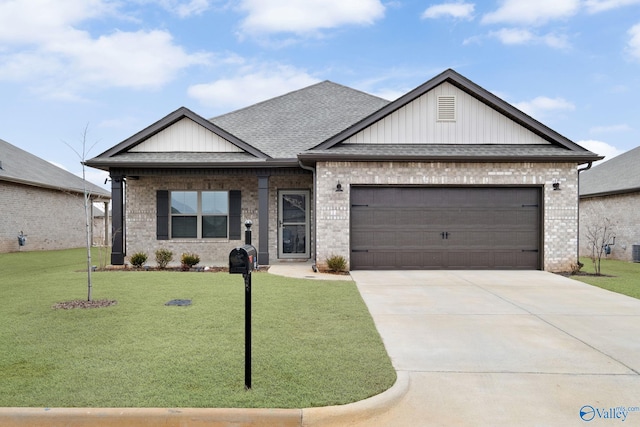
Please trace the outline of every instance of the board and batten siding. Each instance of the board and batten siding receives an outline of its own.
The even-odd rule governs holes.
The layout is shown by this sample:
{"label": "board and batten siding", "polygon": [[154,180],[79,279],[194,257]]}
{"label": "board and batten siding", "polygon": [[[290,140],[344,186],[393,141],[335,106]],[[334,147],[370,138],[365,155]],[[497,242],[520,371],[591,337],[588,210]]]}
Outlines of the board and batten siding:
{"label": "board and batten siding", "polygon": [[[346,140],[345,144],[391,144],[395,143],[408,144],[423,144],[427,143],[440,144],[550,144],[547,141],[451,84],[445,82]],[[455,120],[437,121],[437,96],[455,96]]]}
{"label": "board and batten siding", "polygon": [[188,118],[184,118],[129,150],[131,152],[242,152],[243,150],[226,140]]}

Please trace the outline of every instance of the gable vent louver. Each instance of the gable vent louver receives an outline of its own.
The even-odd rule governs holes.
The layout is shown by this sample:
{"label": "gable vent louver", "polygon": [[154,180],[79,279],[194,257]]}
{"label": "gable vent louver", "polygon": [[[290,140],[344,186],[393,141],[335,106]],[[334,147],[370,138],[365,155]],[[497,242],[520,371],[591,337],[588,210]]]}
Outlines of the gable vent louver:
{"label": "gable vent louver", "polygon": [[452,95],[447,96],[437,96],[437,121],[456,121],[456,97]]}

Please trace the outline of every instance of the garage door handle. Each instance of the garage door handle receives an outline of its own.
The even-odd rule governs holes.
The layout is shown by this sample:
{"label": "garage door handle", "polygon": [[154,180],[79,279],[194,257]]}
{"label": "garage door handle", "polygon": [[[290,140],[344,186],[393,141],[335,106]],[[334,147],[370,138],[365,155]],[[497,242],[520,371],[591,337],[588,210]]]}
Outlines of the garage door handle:
{"label": "garage door handle", "polygon": [[368,252],[368,250],[364,249],[352,249],[351,253],[352,252]]}
{"label": "garage door handle", "polygon": [[539,250],[537,249],[522,249],[522,252],[539,252]]}

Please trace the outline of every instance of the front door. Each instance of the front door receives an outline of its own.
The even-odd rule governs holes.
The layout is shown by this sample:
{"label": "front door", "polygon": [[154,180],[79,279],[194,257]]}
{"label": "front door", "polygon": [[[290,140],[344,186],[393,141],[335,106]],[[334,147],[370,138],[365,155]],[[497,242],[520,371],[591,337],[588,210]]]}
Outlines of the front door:
{"label": "front door", "polygon": [[283,259],[294,258],[310,258],[309,205],[309,191],[303,190],[279,190],[278,205],[278,256]]}

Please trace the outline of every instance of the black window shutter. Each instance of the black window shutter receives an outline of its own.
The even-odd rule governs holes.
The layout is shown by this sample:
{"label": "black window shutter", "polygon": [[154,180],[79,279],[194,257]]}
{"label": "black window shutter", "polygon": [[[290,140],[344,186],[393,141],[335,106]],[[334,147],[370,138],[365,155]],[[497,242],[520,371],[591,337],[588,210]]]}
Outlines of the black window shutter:
{"label": "black window shutter", "polygon": [[157,190],[157,240],[169,240],[169,190]]}
{"label": "black window shutter", "polygon": [[241,190],[230,190],[229,193],[229,240],[241,240],[242,236],[241,209]]}

